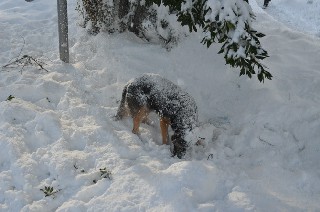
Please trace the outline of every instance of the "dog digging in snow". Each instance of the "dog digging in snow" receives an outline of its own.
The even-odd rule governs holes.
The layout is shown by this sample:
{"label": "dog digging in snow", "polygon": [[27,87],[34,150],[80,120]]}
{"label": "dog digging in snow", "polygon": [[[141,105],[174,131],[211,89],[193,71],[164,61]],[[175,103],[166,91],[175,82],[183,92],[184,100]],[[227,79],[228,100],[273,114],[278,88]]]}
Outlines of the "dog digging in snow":
{"label": "dog digging in snow", "polygon": [[168,128],[170,125],[174,133],[171,138],[173,146],[173,156],[177,155],[178,158],[182,158],[185,155],[188,144],[185,138],[186,134],[194,129],[198,124],[198,116],[197,107],[194,99],[186,92],[170,81],[156,74],[145,74],[140,77],[130,80],[125,86],[122,93],[122,98],[116,116],[116,120],[119,120],[126,116],[132,116],[133,120],[133,128],[132,132],[135,134],[139,134],[139,127],[141,122],[147,122],[149,113],[154,111],[160,116],[160,126],[163,144],[168,144]]}

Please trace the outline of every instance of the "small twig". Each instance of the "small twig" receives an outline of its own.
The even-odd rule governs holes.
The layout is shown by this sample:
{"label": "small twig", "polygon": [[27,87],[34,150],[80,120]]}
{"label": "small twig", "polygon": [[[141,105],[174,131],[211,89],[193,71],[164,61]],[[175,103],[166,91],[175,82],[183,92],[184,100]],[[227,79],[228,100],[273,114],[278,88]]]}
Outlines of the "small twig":
{"label": "small twig", "polygon": [[42,62],[39,62],[35,59],[31,57],[29,58],[34,61],[40,68],[48,72],[50,72],[46,69],[45,69],[41,63]]}
{"label": "small twig", "polygon": [[[25,41],[24,37],[20,35],[23,40],[23,46],[22,46],[18,55],[19,56],[14,57],[16,58],[19,58],[23,50],[25,45]],[[9,64],[13,59],[15,58],[13,58],[9,60]],[[4,65],[3,68],[5,67]]]}
{"label": "small twig", "polygon": [[[40,67],[40,69],[44,70],[48,72],[50,72],[43,66],[45,63],[39,60],[32,57],[33,56],[25,55],[21,56],[21,54],[23,51],[25,45],[25,41],[24,37],[21,36],[23,40],[23,46],[22,46],[18,55],[18,56],[9,60],[8,64],[7,64],[1,67],[4,68],[15,68],[19,66],[22,66],[21,71],[20,69],[21,75],[25,66],[30,65],[35,65]],[[14,59],[15,59],[13,62],[11,61]]]}
{"label": "small twig", "polygon": [[258,138],[261,142],[265,143],[270,146],[274,146],[276,145],[272,144],[267,141],[263,139],[259,136]]}
{"label": "small twig", "polygon": [[23,36],[21,36],[24,42],[23,41],[23,45],[22,48],[21,48],[19,53],[17,57],[17,58],[20,57],[21,54],[24,48],[25,44],[25,40]]}
{"label": "small twig", "polygon": [[[8,67],[14,64],[15,63],[20,63],[23,58],[24,60],[24,57],[21,58],[16,60],[1,67],[4,68],[14,68],[12,67]],[[12,60],[11,58],[10,62]]]}
{"label": "small twig", "polygon": [[[22,67],[20,71],[22,73],[23,70],[25,66],[30,65],[36,65],[40,67],[40,69],[44,70],[48,72],[50,72],[45,68],[43,66],[43,62],[36,59],[28,55],[23,55],[21,58],[17,59],[14,61],[10,63],[3,66],[1,67],[4,68],[15,68],[21,65],[22,65]],[[13,66],[15,67],[12,67]]]}
{"label": "small twig", "polygon": [[[22,67],[20,71],[21,75],[22,73],[22,72],[27,63],[25,62]],[[28,62],[29,62],[29,61],[28,60]]]}

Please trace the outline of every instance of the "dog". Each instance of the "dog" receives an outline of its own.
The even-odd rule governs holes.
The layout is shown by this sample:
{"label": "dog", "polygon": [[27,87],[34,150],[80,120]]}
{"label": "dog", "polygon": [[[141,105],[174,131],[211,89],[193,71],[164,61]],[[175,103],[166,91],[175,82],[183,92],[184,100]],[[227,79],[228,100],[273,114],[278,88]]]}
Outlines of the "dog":
{"label": "dog", "polygon": [[116,116],[116,120],[119,120],[126,116],[132,116],[133,120],[133,128],[132,132],[135,134],[139,134],[139,127],[141,122],[146,122],[150,112],[154,111],[160,116],[160,126],[163,144],[168,144],[168,127],[170,125],[174,133],[171,138],[174,147],[172,156],[178,155],[176,156],[181,159],[185,154],[188,145],[185,139],[186,134],[197,126],[198,122],[198,114],[196,102],[190,95],[172,82],[156,74],[145,74],[137,78],[130,80],[125,86],[122,93],[122,98]]}

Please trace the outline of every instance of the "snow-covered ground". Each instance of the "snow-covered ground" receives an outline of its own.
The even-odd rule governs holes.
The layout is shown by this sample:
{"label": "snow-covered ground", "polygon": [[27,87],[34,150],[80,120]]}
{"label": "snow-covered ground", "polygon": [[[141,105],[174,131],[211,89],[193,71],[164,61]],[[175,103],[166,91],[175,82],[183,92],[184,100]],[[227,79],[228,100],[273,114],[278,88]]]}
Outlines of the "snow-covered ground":
{"label": "snow-covered ground", "polygon": [[[296,30],[300,31],[306,34],[311,34],[320,37],[320,14],[319,16],[320,0],[272,0],[269,4],[268,8],[265,11],[277,20],[283,23],[289,27]],[[262,5],[262,0],[258,1]]]}
{"label": "snow-covered ground", "polygon": [[[178,47],[169,52],[157,45],[146,44],[131,34],[113,35],[101,34],[91,36],[78,26],[74,0],[68,0],[71,64],[64,64],[58,58],[58,49],[56,1],[48,0],[36,0],[30,3],[16,0],[1,0],[0,5],[0,67],[7,64],[12,59],[26,54],[46,63],[45,67],[49,72],[38,70],[36,66],[19,67],[0,70],[0,211],[320,211],[320,60],[320,46],[319,31],[320,21],[320,0],[272,0],[267,10],[261,10],[262,0],[251,0],[250,4],[257,15],[255,27],[267,35],[261,42],[271,55],[265,62],[274,78],[262,84],[256,79],[250,80],[246,77],[238,77],[238,71],[225,66],[221,55],[217,55],[218,47],[207,49],[200,44],[201,34],[193,34],[180,43]],[[131,133],[131,118],[119,122],[113,120],[120,98],[123,87],[128,80],[146,72],[160,74],[179,85],[193,96],[198,104],[200,120],[202,124],[200,131],[208,143],[206,149],[196,148],[183,160],[170,157],[170,146],[162,146],[157,117],[153,116],[154,125],[142,125],[140,138]],[[54,195],[45,197],[45,187],[52,187]]]}

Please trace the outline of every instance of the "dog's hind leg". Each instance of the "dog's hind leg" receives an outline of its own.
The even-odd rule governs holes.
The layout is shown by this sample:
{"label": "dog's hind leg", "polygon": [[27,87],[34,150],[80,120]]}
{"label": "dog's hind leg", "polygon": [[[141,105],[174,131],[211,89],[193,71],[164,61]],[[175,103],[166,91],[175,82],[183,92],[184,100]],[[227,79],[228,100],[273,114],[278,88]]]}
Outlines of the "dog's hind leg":
{"label": "dog's hind leg", "polygon": [[148,108],[144,106],[140,108],[137,114],[134,115],[133,120],[133,128],[132,132],[135,134],[139,134],[139,128],[140,124],[144,118],[145,119],[148,116],[149,112]]}
{"label": "dog's hind leg", "polygon": [[170,124],[170,120],[169,119],[164,117],[160,117],[160,125],[162,138],[163,144],[167,144],[168,142],[168,128]]}

